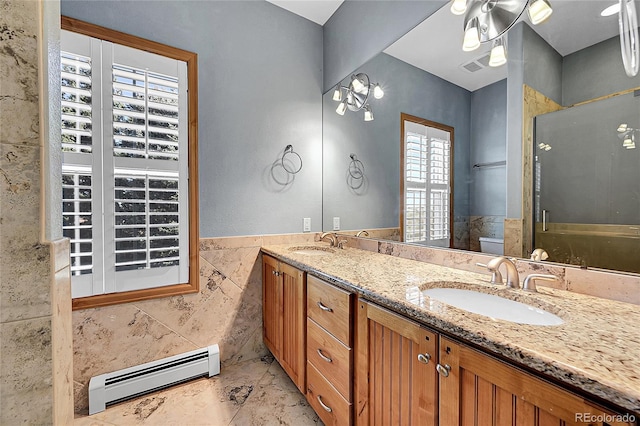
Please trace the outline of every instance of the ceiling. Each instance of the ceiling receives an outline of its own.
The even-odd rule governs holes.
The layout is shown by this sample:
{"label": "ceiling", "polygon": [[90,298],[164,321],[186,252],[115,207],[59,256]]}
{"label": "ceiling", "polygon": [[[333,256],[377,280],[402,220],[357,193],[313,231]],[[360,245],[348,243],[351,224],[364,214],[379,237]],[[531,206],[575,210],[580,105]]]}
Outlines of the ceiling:
{"label": "ceiling", "polygon": [[337,9],[342,4],[343,0],[266,0],[271,3],[312,21],[320,25],[324,25]]}
{"label": "ceiling", "polygon": [[[487,66],[490,43],[484,44],[478,50],[471,52],[463,52],[461,48],[462,42],[464,17],[451,14],[448,2],[443,7],[385,50],[384,52],[399,59],[467,89],[473,91],[507,77],[507,66],[492,68]],[[530,25],[542,38],[563,56],[567,55],[617,35],[618,31],[617,15],[601,18],[600,11],[618,0],[550,0],[554,11],[547,21],[537,26]],[[292,12],[323,25],[341,4],[342,0],[266,0]],[[480,70],[471,72],[462,67],[474,61]],[[640,13],[640,0],[635,0],[636,7]],[[520,19],[528,22],[526,11]]]}

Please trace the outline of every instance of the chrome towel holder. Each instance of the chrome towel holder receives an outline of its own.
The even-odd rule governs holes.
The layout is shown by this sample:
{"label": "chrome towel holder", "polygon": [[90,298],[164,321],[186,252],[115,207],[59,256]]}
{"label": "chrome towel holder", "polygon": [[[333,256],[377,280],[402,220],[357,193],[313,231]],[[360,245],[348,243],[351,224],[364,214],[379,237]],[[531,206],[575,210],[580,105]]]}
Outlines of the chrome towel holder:
{"label": "chrome towel holder", "polygon": [[[281,164],[283,168],[287,173],[292,174],[296,174],[301,171],[302,167],[302,160],[300,155],[293,150],[293,146],[290,144],[285,147],[285,149],[281,159]],[[295,157],[297,157],[299,164],[299,166],[295,169]],[[294,167],[287,167],[287,163],[293,164]]]}
{"label": "chrome towel holder", "polygon": [[348,171],[351,177],[355,179],[362,179],[364,176],[364,166],[361,160],[357,159],[357,157],[354,153],[350,154],[351,161],[349,165]]}

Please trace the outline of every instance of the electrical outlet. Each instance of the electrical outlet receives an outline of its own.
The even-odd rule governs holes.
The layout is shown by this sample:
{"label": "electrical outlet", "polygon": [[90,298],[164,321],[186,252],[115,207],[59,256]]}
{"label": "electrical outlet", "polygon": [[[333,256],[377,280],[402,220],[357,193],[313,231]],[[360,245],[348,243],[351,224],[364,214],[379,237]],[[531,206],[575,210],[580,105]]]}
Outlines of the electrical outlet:
{"label": "electrical outlet", "polygon": [[333,230],[336,231],[340,230],[340,217],[333,217]]}
{"label": "electrical outlet", "polygon": [[310,232],[311,228],[311,218],[303,218],[303,232]]}

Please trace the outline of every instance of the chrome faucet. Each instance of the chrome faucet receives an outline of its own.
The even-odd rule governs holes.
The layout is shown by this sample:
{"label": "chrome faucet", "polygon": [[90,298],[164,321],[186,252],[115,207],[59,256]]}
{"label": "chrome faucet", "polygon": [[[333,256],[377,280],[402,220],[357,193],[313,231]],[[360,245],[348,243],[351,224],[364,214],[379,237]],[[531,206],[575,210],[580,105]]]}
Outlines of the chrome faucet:
{"label": "chrome faucet", "polygon": [[[492,277],[490,283],[493,284],[503,284],[503,281],[501,273],[496,269],[495,269],[491,271],[492,273]],[[480,263],[476,263],[476,266],[484,268],[488,267],[487,266],[487,264]]]}
{"label": "chrome faucet", "polygon": [[356,235],[356,237],[361,237],[363,235],[366,237],[370,236],[369,235],[368,231],[364,230],[359,231]]}
{"label": "chrome faucet", "polygon": [[487,269],[492,272],[497,274],[495,276],[499,277],[501,282],[501,277],[499,274],[499,269],[502,264],[505,264],[507,272],[506,286],[510,288],[519,288],[519,277],[517,269],[513,261],[504,256],[500,256],[493,259],[487,263]]}
{"label": "chrome faucet", "polygon": [[337,239],[337,235],[329,232],[326,232],[320,235],[320,241],[323,241],[325,237],[329,237],[330,247],[337,247],[338,243]]}
{"label": "chrome faucet", "polygon": [[523,283],[523,290],[531,292],[537,292],[535,281],[536,280],[552,281],[556,281],[557,277],[553,275],[537,274],[529,274],[525,279]]}

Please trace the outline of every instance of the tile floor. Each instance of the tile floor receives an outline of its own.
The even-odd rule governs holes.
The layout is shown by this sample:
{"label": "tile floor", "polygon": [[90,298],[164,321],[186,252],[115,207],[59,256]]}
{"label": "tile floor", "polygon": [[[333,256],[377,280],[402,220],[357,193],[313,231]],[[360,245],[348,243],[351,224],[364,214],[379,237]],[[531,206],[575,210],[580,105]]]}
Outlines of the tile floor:
{"label": "tile floor", "polygon": [[266,357],[223,368],[219,376],[199,379],[152,394],[118,404],[92,416],[76,415],[74,426],[143,425],[161,426],[166,425],[184,426],[199,425],[223,426],[232,425],[323,425],[302,395],[279,365],[272,357]]}

